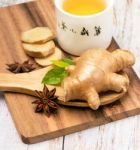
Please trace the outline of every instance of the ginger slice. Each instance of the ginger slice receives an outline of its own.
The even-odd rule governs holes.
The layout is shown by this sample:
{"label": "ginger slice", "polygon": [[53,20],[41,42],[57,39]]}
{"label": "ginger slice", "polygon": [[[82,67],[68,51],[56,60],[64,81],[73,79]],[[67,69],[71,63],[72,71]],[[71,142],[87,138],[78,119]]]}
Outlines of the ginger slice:
{"label": "ginger slice", "polygon": [[35,58],[36,63],[37,63],[42,66],[47,66],[52,64],[52,60],[59,60],[63,58],[64,56],[63,52],[58,48],[56,46],[55,51],[52,55],[47,56],[49,57],[43,58]]}
{"label": "ginger slice", "polygon": [[133,55],[130,51],[125,50],[121,50],[119,49],[111,53],[106,50],[102,49],[91,49],[86,51],[76,60],[75,65],[70,70],[68,67],[69,75],[67,78],[65,78],[62,85],[64,89],[66,94],[65,97],[65,102],[69,102],[71,100],[83,100],[87,101],[89,106],[94,110],[98,109],[101,104],[101,101],[99,95],[100,92],[113,91],[118,92],[118,93],[123,91],[124,93],[128,90],[129,82],[128,78],[118,73],[119,72],[126,68],[130,67],[135,63],[135,59]]}
{"label": "ginger slice", "polygon": [[32,57],[41,58],[43,58],[53,53],[55,49],[55,45],[53,41],[51,41],[41,44],[33,44],[23,43],[23,47],[26,53],[27,54]]}
{"label": "ginger slice", "polygon": [[30,30],[23,32],[21,36],[21,40],[26,43],[44,43],[53,39],[54,39],[54,35],[52,31],[47,27],[37,27],[35,28],[34,28]]}

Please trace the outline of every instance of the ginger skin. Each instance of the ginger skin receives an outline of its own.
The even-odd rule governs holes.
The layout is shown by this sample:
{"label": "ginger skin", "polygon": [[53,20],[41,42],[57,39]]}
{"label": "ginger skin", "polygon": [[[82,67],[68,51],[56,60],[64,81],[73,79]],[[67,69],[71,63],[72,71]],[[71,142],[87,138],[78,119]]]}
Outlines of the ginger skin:
{"label": "ginger skin", "polygon": [[92,50],[88,50],[81,55],[80,57],[75,60],[75,65],[71,66],[68,68],[69,74],[69,76],[64,80],[63,85],[65,92],[65,101],[73,100],[77,99],[82,100],[86,100],[91,108],[95,110],[100,106],[100,101],[99,94],[97,93],[104,92],[110,90],[118,92],[124,91],[128,91],[127,90],[129,83],[129,79],[119,74],[116,73],[120,71],[121,71],[125,68],[131,67],[135,62],[135,59],[133,55],[130,51],[125,50],[121,50],[119,49],[111,53],[103,49],[90,49]]}

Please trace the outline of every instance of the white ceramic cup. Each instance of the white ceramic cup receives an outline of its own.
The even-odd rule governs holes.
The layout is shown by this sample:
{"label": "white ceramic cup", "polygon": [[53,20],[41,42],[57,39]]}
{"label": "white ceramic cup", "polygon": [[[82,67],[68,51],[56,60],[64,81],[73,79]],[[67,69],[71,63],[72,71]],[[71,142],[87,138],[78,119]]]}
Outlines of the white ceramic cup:
{"label": "white ceramic cup", "polygon": [[88,49],[93,48],[106,48],[110,45],[112,37],[113,31],[113,0],[105,0],[107,5],[106,9],[96,14],[85,16],[80,16],[71,14],[63,10],[63,2],[66,0],[55,0],[56,13],[57,23],[57,36],[58,42],[63,49],[65,51],[73,55],[77,55],[78,56],[83,52]]}

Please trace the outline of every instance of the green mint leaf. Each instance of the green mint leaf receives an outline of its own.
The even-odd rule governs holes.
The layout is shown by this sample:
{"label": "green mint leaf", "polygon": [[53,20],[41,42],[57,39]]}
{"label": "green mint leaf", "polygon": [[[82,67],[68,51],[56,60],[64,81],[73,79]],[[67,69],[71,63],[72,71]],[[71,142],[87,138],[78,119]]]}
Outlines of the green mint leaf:
{"label": "green mint leaf", "polygon": [[52,61],[53,63],[53,65],[63,68],[70,66],[69,65],[69,64],[61,60],[56,60]]}
{"label": "green mint leaf", "polygon": [[43,84],[53,85],[57,85],[61,83],[64,79],[64,78],[68,76],[68,72],[63,68],[55,66],[54,68],[49,71],[48,72],[44,77],[42,81]]}
{"label": "green mint leaf", "polygon": [[69,58],[66,58],[61,60],[63,61],[70,65],[73,65],[73,60]]}
{"label": "green mint leaf", "polygon": [[67,58],[60,60],[54,60],[52,61],[54,65],[59,67],[64,68],[68,67],[68,66],[73,64],[72,60]]}

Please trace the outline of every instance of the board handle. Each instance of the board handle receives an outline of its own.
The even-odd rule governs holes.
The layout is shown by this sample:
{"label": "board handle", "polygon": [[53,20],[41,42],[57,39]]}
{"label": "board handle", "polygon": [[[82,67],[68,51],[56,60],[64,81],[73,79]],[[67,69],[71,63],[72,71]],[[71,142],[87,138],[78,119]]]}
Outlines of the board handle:
{"label": "board handle", "polygon": [[30,75],[26,74],[28,73],[18,74],[12,74],[4,73],[0,73],[0,91],[7,91],[14,92],[23,93],[31,95],[35,96],[33,95],[35,95],[34,90],[35,90],[37,86],[35,84],[36,81],[32,80],[34,79],[31,79]]}
{"label": "board handle", "polygon": [[[44,69],[40,69],[42,70],[35,71],[30,73],[16,74],[0,73],[0,91],[5,91],[21,93],[26,94],[33,96],[36,96],[35,90],[42,91],[44,86],[45,85],[41,84],[42,77],[44,76]],[[66,99],[65,98],[65,96],[64,89],[60,86],[55,86],[47,85],[48,89],[51,90],[54,88],[56,88],[56,95],[62,100]]]}

